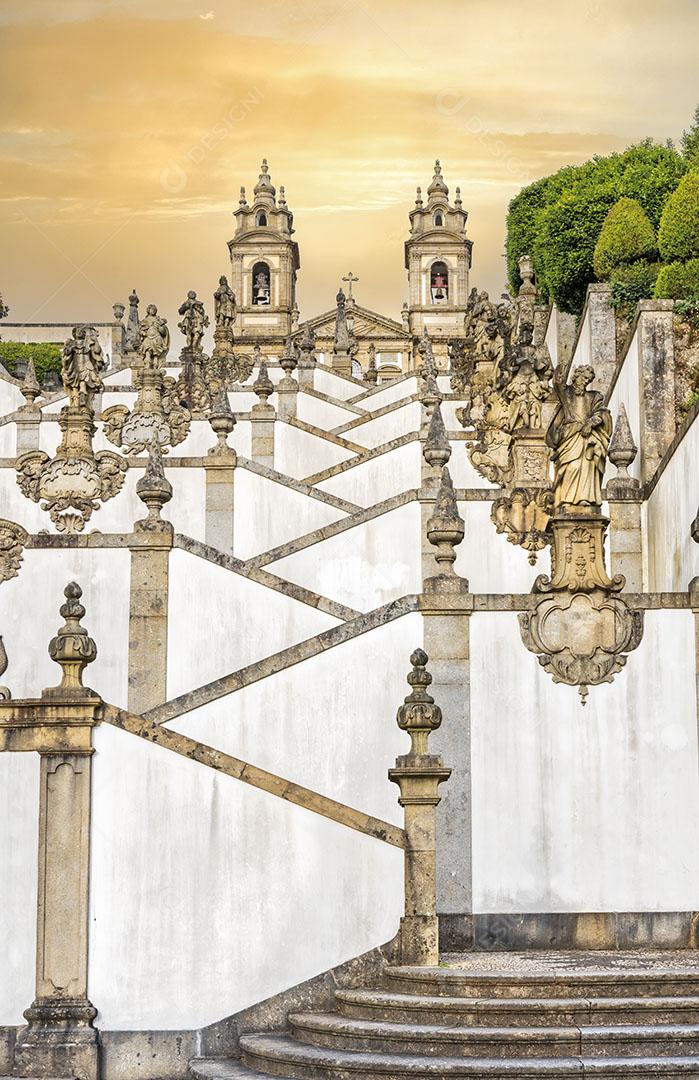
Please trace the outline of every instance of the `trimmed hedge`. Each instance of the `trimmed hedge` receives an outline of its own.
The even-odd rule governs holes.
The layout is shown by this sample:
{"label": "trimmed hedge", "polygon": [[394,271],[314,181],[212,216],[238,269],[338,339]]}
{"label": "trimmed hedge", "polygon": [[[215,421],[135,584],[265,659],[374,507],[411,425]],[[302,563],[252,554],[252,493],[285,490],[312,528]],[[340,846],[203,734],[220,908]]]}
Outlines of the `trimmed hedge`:
{"label": "trimmed hedge", "polygon": [[639,300],[646,299],[654,295],[654,290],[661,264],[657,262],[649,262],[644,259],[636,262],[615,268],[611,273],[609,279],[612,289],[612,305],[617,313],[625,317],[631,316]]}
{"label": "trimmed hedge", "polygon": [[684,177],[669,198],[662,214],[658,238],[661,255],[667,261],[684,261],[699,257],[699,170],[693,170]]}
{"label": "trimmed hedge", "polygon": [[14,375],[18,361],[26,361],[33,360],[38,381],[41,383],[47,371],[61,372],[61,351],[64,343],[23,343],[0,340],[0,361],[9,372]]}
{"label": "trimmed hedge", "polygon": [[624,196],[616,202],[607,214],[594,249],[593,264],[596,275],[601,279],[608,279],[615,269],[642,260],[652,259],[658,253],[654,229],[648,216],[638,202],[634,199]]}
{"label": "trimmed hedge", "polygon": [[619,154],[594,158],[581,166],[567,167],[525,188],[511,201],[508,212],[506,245],[510,286],[516,291],[520,283],[516,263],[522,254],[531,254],[543,299],[555,301],[562,310],[579,313],[583,306],[587,285],[596,279],[594,268],[594,250],[604,222],[611,208],[622,198],[636,199],[656,229],[665,203],[687,170],[687,163],[681,154],[670,146],[658,146],[647,140]]}
{"label": "trimmed hedge", "polygon": [[655,298],[664,299],[673,299],[687,301],[695,300],[699,301],[699,257],[683,262],[676,261],[663,266],[660,271],[657,278],[654,291]]}

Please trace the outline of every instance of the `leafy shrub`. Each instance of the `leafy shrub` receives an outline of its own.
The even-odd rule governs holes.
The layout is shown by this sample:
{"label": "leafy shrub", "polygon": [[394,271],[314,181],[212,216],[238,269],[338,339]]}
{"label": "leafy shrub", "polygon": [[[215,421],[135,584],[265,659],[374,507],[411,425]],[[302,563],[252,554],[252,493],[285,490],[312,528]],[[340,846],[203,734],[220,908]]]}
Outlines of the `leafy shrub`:
{"label": "leafy shrub", "polygon": [[687,170],[686,159],[671,146],[658,146],[647,140],[619,154],[595,158],[579,166],[567,167],[523,189],[510,203],[507,224],[507,252],[509,281],[515,292],[520,283],[516,263],[522,254],[531,254],[538,282],[544,298],[553,300],[564,310],[579,313],[583,306],[587,285],[595,279],[594,250],[605,219],[616,202],[622,198],[635,199],[656,228],[665,203]]}
{"label": "leafy shrub", "polygon": [[634,199],[624,196],[615,203],[607,214],[594,249],[593,264],[596,275],[601,279],[609,279],[614,269],[643,260],[653,259],[657,252],[657,248],[654,230],[649,218],[639,203]]}
{"label": "leafy shrub", "polygon": [[699,170],[693,170],[684,177],[668,200],[662,214],[659,232],[659,247],[662,257],[668,261],[684,261],[699,257]]}
{"label": "leafy shrub", "polygon": [[676,261],[663,266],[660,270],[655,285],[654,294],[655,298],[663,298],[687,301],[699,301],[699,258],[694,258],[684,263]]}
{"label": "leafy shrub", "polygon": [[61,372],[61,357],[62,343],[25,343],[0,341],[0,361],[10,373],[14,374],[18,362],[33,360],[38,380],[41,383],[47,371]]}
{"label": "leafy shrub", "polygon": [[617,267],[611,272],[609,280],[612,287],[612,305],[617,313],[624,317],[630,317],[639,301],[653,297],[656,280],[660,269],[660,263],[641,260],[633,263]]}

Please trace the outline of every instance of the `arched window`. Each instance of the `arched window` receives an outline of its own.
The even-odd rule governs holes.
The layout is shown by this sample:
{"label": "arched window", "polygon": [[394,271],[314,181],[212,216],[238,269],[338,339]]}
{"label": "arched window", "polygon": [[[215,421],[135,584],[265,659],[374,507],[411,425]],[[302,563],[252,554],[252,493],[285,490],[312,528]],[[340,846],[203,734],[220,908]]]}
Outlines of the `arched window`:
{"label": "arched window", "polygon": [[259,210],[256,216],[256,224],[259,228],[259,226],[267,226],[267,216],[264,210]]}
{"label": "arched window", "polygon": [[444,304],[448,303],[449,295],[449,274],[447,265],[442,261],[437,261],[431,266],[430,283],[430,292],[432,304]]}
{"label": "arched window", "polygon": [[443,227],[444,221],[442,213],[438,211],[435,215],[434,220],[434,225],[438,227]]}
{"label": "arched window", "polygon": [[252,305],[269,305],[271,301],[270,278],[270,271],[268,265],[264,262],[257,262],[252,269]]}

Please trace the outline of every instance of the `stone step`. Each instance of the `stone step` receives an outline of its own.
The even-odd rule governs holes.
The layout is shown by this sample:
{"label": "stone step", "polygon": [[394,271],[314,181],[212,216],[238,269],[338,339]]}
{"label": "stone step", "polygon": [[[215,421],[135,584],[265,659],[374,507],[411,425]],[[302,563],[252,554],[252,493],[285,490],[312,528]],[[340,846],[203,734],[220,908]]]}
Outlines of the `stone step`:
{"label": "stone step", "polygon": [[[594,1076],[600,1080],[622,1077],[656,1076],[660,1080],[670,1080],[675,1077],[699,1077],[699,1058],[686,1056],[633,1058],[590,1058],[582,1057],[493,1059],[354,1052],[316,1048],[301,1044],[289,1037],[280,1035],[244,1035],[240,1041],[243,1064],[265,1076],[295,1080],[405,1080],[434,1080],[438,1078],[467,1077],[476,1080],[538,1080],[542,1078],[582,1078]],[[219,1080],[234,1080],[222,1075]]]}
{"label": "stone step", "polygon": [[[240,1061],[235,1059],[211,1058],[192,1058],[188,1064],[188,1080],[270,1080],[269,1074],[263,1074],[249,1068]],[[17,1078],[8,1078],[8,1080],[17,1080]],[[288,1077],[281,1080],[292,1080]],[[0,1080],[6,1080],[1,1076]]]}
{"label": "stone step", "polygon": [[651,962],[615,967],[602,964],[597,967],[537,966],[528,962],[517,963],[518,959],[509,954],[507,966],[498,964],[488,971],[487,961],[473,960],[459,967],[387,967],[383,976],[386,989],[412,995],[467,998],[571,998],[699,996],[699,967],[687,967]]}
{"label": "stone step", "polygon": [[291,1014],[288,1019],[293,1033],[300,1042],[323,1048],[378,1053],[455,1057],[492,1058],[558,1058],[579,1055],[589,1057],[643,1056],[648,1057],[699,1054],[699,1025],[659,1025],[536,1027],[457,1027],[432,1024],[410,1025],[350,1019],[332,1014]]}
{"label": "stone step", "polygon": [[421,996],[376,990],[348,989],[336,991],[335,999],[339,1013],[348,1018],[401,1023],[428,1023],[441,1025],[531,1026],[535,1027],[578,1025],[649,1024],[657,1023],[699,1024],[699,996],[689,997],[581,998],[472,998]]}

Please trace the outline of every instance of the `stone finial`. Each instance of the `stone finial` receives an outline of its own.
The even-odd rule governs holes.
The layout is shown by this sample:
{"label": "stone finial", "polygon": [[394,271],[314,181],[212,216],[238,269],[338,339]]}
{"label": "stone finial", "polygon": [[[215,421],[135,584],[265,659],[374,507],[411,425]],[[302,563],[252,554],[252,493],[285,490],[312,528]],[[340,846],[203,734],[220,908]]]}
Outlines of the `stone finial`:
{"label": "stone finial", "polygon": [[241,185],[240,190],[239,205],[244,207],[247,206],[246,191],[245,186]]}
{"label": "stone finial", "polygon": [[41,389],[37,379],[34,363],[32,358],[30,357],[27,364],[27,369],[22,383],[20,389],[25,399],[27,408],[32,408],[35,401],[41,394]]}
{"label": "stone finial", "polygon": [[280,185],[279,192],[278,205],[281,207],[286,208],[287,204],[285,196],[285,189],[284,185]]}
{"label": "stone finial", "polygon": [[408,756],[414,758],[428,754],[428,734],[440,727],[442,720],[442,711],[427,690],[433,678],[426,668],[429,656],[419,647],[412,654],[410,658],[412,670],[406,677],[411,689],[397,713],[397,725],[403,730],[407,731],[411,739],[411,748]]}
{"label": "stone finial", "polygon": [[266,361],[259,356],[259,346],[255,346],[255,358],[259,363],[258,376],[252,387],[259,399],[259,406],[264,408],[268,407],[268,400],[274,391],[274,386],[269,376]]}
{"label": "stone finial", "polygon": [[621,402],[617,419],[609,445],[608,454],[609,460],[614,464],[618,471],[618,479],[629,480],[628,468],[633,462],[637,454],[638,450],[634,442],[625,407]]}
{"label": "stone finial", "polygon": [[298,358],[295,345],[291,335],[287,337],[284,349],[280,357],[280,365],[284,371],[286,379],[290,379],[298,363]]}
{"label": "stone finial", "polygon": [[422,191],[419,185],[416,190],[416,196],[415,203],[416,207],[423,207]]}
{"label": "stone finial", "polygon": [[114,318],[116,322],[122,322],[124,317],[125,311],[125,305],[121,302],[116,302],[112,305]]}
{"label": "stone finial", "polygon": [[446,466],[451,456],[451,448],[442,415],[440,401],[435,404],[431,417],[423,450],[423,455],[428,464],[433,467],[442,467]]}
{"label": "stone finial", "polygon": [[434,512],[427,522],[427,535],[429,542],[436,547],[435,558],[438,564],[440,576],[457,577],[453,565],[456,559],[455,547],[462,542],[465,534],[465,524],[459,514],[454,486],[448,467],[444,464],[436,500]]}
{"label": "stone finial", "polygon": [[49,656],[62,667],[62,683],[52,690],[59,690],[66,695],[92,693],[82,685],[82,674],[86,666],[95,660],[97,653],[96,644],[87,631],[80,623],[86,612],[81,602],[82,590],[76,582],[70,582],[64,590],[65,602],[60,608],[60,615],[65,619],[65,623],[51,640],[48,648]]}
{"label": "stone finial", "polygon": [[461,209],[463,205],[461,195],[461,189],[457,186],[455,190],[455,195],[454,204],[457,209]]}
{"label": "stone finial", "polygon": [[699,508],[697,514],[691,525],[690,529],[690,533],[693,541],[699,544]]}
{"label": "stone finial", "polygon": [[524,254],[519,258],[518,263],[519,274],[522,282],[519,291],[519,295],[523,296],[530,295],[534,295],[537,291],[534,281],[534,272],[533,261],[530,255]]}
{"label": "stone finial", "polygon": [[236,419],[231,409],[230,403],[226,389],[222,385],[212,403],[209,418],[210,425],[217,437],[217,443],[207,451],[209,456],[218,456],[235,457],[235,450],[227,443],[228,436],[233,430],[236,424]]}
{"label": "stone finial", "polygon": [[136,485],[137,496],[144,502],[148,510],[148,517],[134,524],[135,529],[148,531],[169,530],[173,526],[161,519],[161,512],[163,507],[172,497],[173,491],[172,486],[165,476],[160,445],[154,437],[148,447],[148,462],[144,474],[138,481]]}

